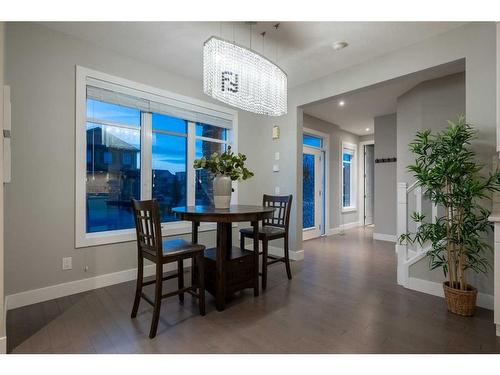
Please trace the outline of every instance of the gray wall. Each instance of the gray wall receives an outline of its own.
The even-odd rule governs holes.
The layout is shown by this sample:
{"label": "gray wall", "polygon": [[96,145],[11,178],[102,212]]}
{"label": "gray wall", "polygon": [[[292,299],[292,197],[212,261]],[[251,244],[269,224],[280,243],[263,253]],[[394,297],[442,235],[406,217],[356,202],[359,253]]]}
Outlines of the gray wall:
{"label": "gray wall", "polygon": [[[202,83],[174,75],[154,67],[54,31],[34,23],[8,23],[6,30],[6,81],[12,88],[13,129],[12,134],[12,183],[6,186],[5,254],[6,294],[10,294],[123,270],[136,267],[136,246],[134,242],[75,249],[74,244],[75,108],[75,64],[204,100],[209,100],[202,92]],[[271,142],[271,123],[263,121],[263,117],[239,112],[239,151],[247,154],[249,166],[255,171],[255,177],[240,184],[240,203],[260,203],[262,194],[272,190],[264,190],[263,182],[272,171],[269,161],[272,155],[272,149],[264,153],[260,145]],[[61,271],[61,259],[66,256],[73,256],[73,270]],[[207,245],[214,245],[215,235],[212,231],[201,234],[200,241]],[[86,264],[89,268],[88,272],[83,272]]]}
{"label": "gray wall", "polygon": [[[375,214],[374,218],[375,232],[381,234],[396,235],[397,207],[397,201],[396,197],[397,191],[396,163],[375,163],[375,187],[374,200]],[[375,158],[388,158],[397,156],[396,114],[388,114],[388,115],[376,117],[374,119]]]}
{"label": "gray wall", "polygon": [[[342,142],[348,142],[358,145],[358,161],[359,159],[359,136],[341,129],[339,126],[322,120],[304,113],[303,127],[312,129],[329,134],[330,138],[329,151],[329,184],[330,188],[329,195],[329,211],[330,229],[337,228],[341,225],[357,222],[359,221],[359,202],[356,203],[357,211],[341,213],[341,178],[340,157]],[[358,185],[358,191],[362,187]]]}
{"label": "gray wall", "polygon": [[[402,182],[413,183],[414,177],[406,171],[407,166],[413,163],[414,159],[408,148],[408,144],[413,140],[418,129],[444,129],[447,125],[447,120],[451,120],[456,119],[459,114],[465,114],[465,73],[460,73],[437,79],[424,82],[416,86],[398,98],[397,109],[397,181]],[[493,139],[490,148],[494,147],[495,143]]]}

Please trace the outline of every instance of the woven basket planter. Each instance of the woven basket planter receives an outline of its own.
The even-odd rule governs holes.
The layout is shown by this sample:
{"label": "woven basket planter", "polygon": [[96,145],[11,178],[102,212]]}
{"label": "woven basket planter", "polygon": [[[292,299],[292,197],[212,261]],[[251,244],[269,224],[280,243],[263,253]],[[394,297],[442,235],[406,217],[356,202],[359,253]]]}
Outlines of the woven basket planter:
{"label": "woven basket planter", "polygon": [[449,286],[449,282],[444,282],[443,285],[444,292],[448,310],[452,313],[463,316],[473,316],[475,311],[477,294],[477,289],[467,284],[467,290],[463,291],[458,289],[450,288]]}

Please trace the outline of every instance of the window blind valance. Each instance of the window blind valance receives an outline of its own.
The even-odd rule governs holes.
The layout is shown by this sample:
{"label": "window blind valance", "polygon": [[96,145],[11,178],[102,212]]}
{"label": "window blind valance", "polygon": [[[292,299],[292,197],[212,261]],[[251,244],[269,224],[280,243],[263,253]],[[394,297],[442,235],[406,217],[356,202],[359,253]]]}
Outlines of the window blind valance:
{"label": "window blind valance", "polygon": [[165,97],[123,86],[116,85],[111,83],[88,78],[86,89],[88,98],[137,109],[144,112],[150,112],[159,113],[193,122],[198,122],[215,126],[231,129],[233,122],[232,114],[216,111],[212,109],[199,106],[173,98]]}

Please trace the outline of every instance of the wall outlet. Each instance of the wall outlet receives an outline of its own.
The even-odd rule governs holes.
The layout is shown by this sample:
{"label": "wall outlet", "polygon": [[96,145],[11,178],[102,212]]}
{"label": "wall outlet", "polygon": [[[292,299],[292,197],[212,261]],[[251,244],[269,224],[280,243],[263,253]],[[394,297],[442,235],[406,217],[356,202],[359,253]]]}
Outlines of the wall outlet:
{"label": "wall outlet", "polygon": [[273,167],[273,172],[279,172],[280,169],[278,164],[274,164]]}
{"label": "wall outlet", "polygon": [[278,186],[276,186],[274,190],[275,194],[278,195],[280,194],[280,187]]}
{"label": "wall outlet", "polygon": [[62,269],[65,270],[71,270],[72,268],[72,257],[63,257],[62,260]]}
{"label": "wall outlet", "polygon": [[275,159],[276,161],[280,160],[280,153],[279,152],[275,152]]}

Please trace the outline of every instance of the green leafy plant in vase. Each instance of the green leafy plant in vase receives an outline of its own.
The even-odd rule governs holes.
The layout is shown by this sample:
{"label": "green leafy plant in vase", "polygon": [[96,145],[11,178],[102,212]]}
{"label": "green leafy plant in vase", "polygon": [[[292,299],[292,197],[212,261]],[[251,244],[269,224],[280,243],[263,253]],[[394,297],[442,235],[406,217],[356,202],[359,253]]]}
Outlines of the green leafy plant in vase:
{"label": "green leafy plant in vase", "polygon": [[482,206],[485,200],[491,199],[492,193],[500,190],[500,174],[497,170],[486,177],[480,173],[484,166],[477,162],[475,153],[469,148],[476,135],[476,130],[460,115],[455,122],[449,121],[449,125],[445,130],[434,134],[429,130],[418,130],[415,140],[408,147],[416,157],[415,164],[408,167],[421,187],[425,197],[444,211],[443,215],[436,218],[434,223],[426,221],[425,215],[418,213],[412,213],[412,220],[419,225],[415,233],[402,234],[399,242],[417,243],[421,246],[430,243],[431,247],[427,254],[431,270],[441,268],[447,281],[443,285],[448,310],[459,315],[469,316],[474,314],[477,292],[476,288],[468,284],[467,272],[486,273],[491,268],[486,255],[491,249],[486,236],[492,229],[492,225],[489,221],[490,210]]}
{"label": "green leafy plant in vase", "polygon": [[195,169],[204,169],[210,171],[214,176],[213,182],[214,204],[215,208],[220,209],[227,209],[230,207],[232,188],[232,181],[241,180],[247,180],[255,174],[245,167],[246,155],[240,153],[236,154],[231,151],[231,146],[228,146],[226,151],[221,154],[217,153],[211,154],[209,158],[204,157],[195,160],[193,165]]}

